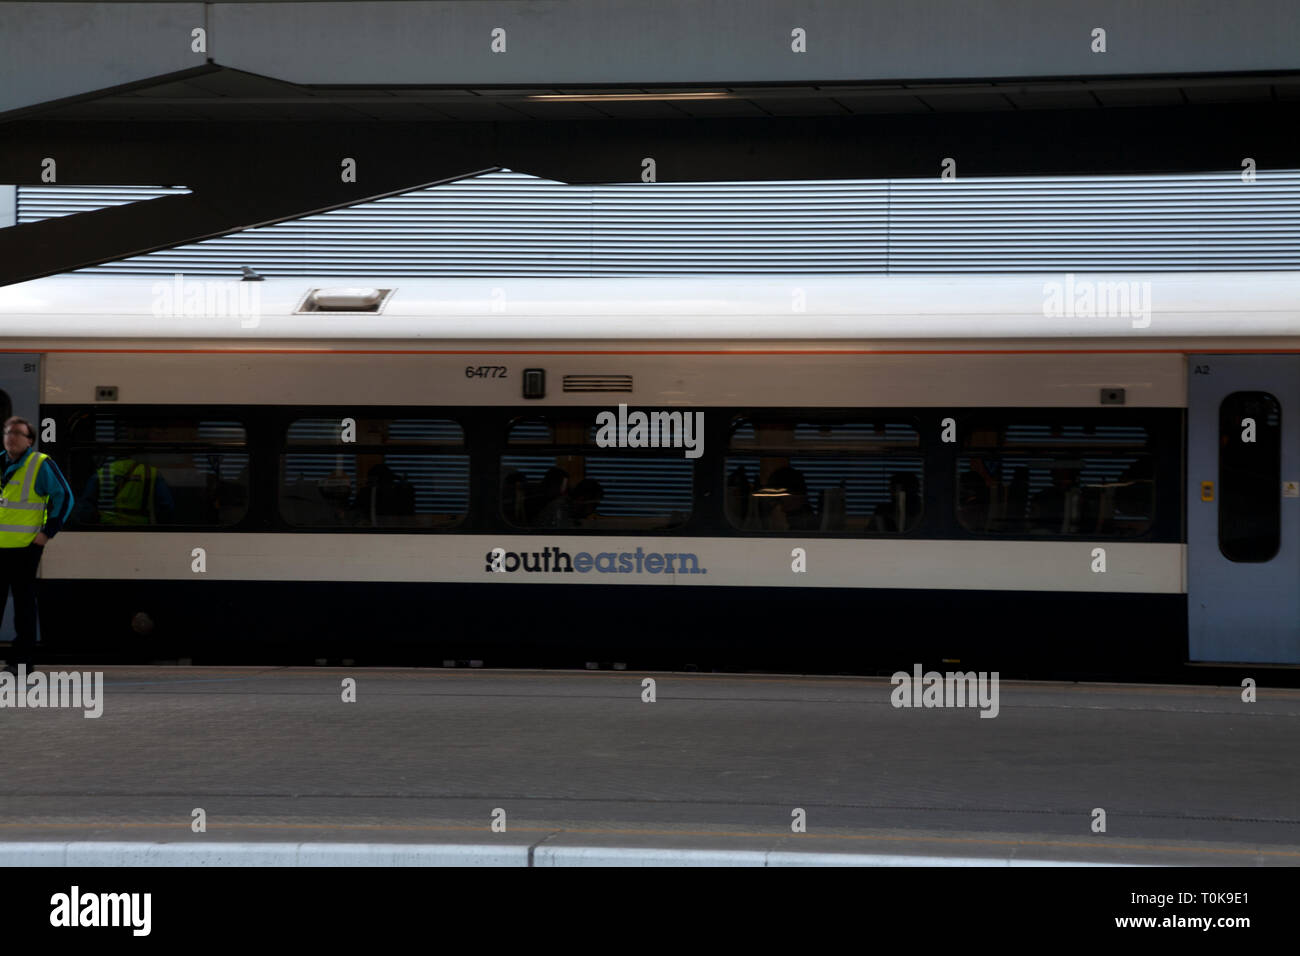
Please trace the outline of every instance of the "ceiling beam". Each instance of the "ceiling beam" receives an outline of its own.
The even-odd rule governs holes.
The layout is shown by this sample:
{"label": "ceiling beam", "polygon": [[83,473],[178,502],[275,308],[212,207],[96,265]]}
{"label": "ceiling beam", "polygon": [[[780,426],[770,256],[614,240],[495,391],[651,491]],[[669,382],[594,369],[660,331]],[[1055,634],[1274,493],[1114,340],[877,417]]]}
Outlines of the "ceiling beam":
{"label": "ceiling beam", "polygon": [[356,160],[359,198],[371,180],[419,183],[436,179],[427,170],[509,168],[568,183],[643,182],[646,159],[653,159],[656,182],[684,182],[938,177],[941,159],[954,158],[958,176],[999,176],[1168,173],[1239,169],[1242,158],[1253,157],[1260,168],[1300,168],[1299,100],[1245,105],[1185,106],[1095,110],[1031,110],[967,113],[728,119],[561,121],[530,123],[427,122],[321,123],[299,122],[189,123],[58,123],[37,120],[10,124],[0,145],[0,184],[49,185],[46,159],[55,160],[53,183],[64,185],[171,185],[263,188],[273,185],[331,190],[340,182],[343,159]]}
{"label": "ceiling beam", "polygon": [[430,179],[427,167],[421,180],[402,181],[373,178],[363,191],[337,184],[330,188],[313,188],[309,185],[264,184],[260,186],[243,183],[233,189],[212,185],[189,195],[168,196],[0,229],[0,286],[30,280],[200,241],[204,239],[352,205],[492,171],[487,169],[461,171]]}

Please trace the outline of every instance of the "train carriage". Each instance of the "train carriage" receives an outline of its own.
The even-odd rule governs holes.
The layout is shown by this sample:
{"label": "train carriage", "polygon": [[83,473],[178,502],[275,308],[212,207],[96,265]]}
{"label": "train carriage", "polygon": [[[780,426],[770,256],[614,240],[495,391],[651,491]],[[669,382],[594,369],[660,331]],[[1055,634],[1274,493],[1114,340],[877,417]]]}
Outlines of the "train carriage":
{"label": "train carriage", "polygon": [[1136,674],[1193,663],[1300,664],[1300,275],[1252,273],[1050,277],[725,277],[646,279],[271,279],[59,277],[0,288],[0,411],[27,416],[72,484],[78,506],[42,562],[42,642],[51,652],[114,659],[177,657],[246,662],[346,657],[360,661],[564,664],[586,661],[854,672],[931,658],[1024,673],[1063,663],[1074,672]]}

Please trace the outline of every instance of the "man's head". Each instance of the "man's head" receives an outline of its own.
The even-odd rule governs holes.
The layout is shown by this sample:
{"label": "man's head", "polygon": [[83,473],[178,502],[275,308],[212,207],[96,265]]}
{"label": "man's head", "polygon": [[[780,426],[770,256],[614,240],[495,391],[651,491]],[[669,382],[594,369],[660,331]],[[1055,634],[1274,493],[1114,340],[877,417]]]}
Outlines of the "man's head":
{"label": "man's head", "polygon": [[596,479],[584,478],[575,485],[572,495],[572,507],[574,516],[578,518],[585,518],[594,514],[604,494],[603,486]]}
{"label": "man's head", "polygon": [[32,445],[34,437],[30,423],[25,419],[17,416],[13,416],[4,421],[3,428],[4,448],[12,459],[17,459]]}
{"label": "man's head", "polygon": [[567,491],[569,478],[568,473],[563,469],[557,466],[551,466],[545,473],[541,482],[541,492],[548,500],[563,494]]}
{"label": "man's head", "polygon": [[802,473],[792,467],[786,466],[776,470],[767,478],[767,485],[773,489],[783,489],[785,494],[777,499],[774,506],[788,513],[801,511],[806,507],[807,493],[806,482]]}

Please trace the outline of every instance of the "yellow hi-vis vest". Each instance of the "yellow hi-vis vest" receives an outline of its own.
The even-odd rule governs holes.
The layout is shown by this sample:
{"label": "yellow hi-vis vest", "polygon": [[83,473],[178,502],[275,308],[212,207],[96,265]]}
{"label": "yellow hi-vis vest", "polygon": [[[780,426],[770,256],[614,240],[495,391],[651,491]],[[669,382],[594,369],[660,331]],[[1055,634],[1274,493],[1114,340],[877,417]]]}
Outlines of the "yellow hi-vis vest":
{"label": "yellow hi-vis vest", "polygon": [[134,461],[128,458],[114,461],[101,467],[98,473],[98,506],[101,523],[116,525],[135,524],[139,525],[156,524],[154,512],[154,493],[158,469]]}
{"label": "yellow hi-vis vest", "polygon": [[35,494],[34,487],[37,473],[48,456],[33,450],[5,484],[0,496],[0,548],[21,548],[31,544],[45,523],[48,497]]}

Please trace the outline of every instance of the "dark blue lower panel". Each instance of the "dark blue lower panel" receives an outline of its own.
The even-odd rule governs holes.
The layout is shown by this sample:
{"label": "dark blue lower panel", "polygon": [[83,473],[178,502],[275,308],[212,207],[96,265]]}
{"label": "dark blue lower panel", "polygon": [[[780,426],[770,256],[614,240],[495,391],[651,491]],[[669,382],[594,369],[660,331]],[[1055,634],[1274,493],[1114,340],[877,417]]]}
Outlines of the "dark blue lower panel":
{"label": "dark blue lower panel", "polygon": [[[42,643],[48,656],[122,662],[191,657],[198,663],[308,663],[317,658],[352,658],[360,664],[435,664],[447,659],[482,659],[490,666],[581,666],[585,661],[624,662],[633,667],[748,669],[834,673],[878,673],[924,665],[999,670],[1004,676],[1159,677],[1178,671],[1187,657],[1186,596],[929,590],[589,587],[543,585],[249,582],[41,581]],[[132,628],[137,612],[145,612],[155,625],[147,636]]]}

